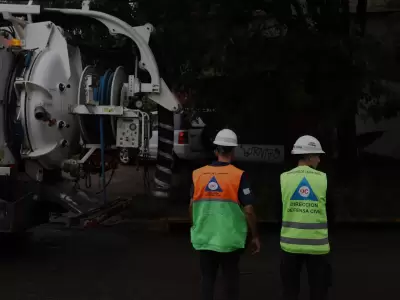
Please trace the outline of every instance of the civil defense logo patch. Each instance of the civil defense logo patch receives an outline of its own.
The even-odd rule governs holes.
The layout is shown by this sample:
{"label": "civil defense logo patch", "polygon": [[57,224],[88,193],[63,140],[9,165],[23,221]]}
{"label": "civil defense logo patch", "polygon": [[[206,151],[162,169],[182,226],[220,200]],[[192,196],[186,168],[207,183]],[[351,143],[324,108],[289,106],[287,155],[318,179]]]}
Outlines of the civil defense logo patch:
{"label": "civil defense logo patch", "polygon": [[217,181],[216,177],[214,176],[213,176],[208,183],[205,189],[205,191],[210,192],[222,192],[222,190]]}
{"label": "civil defense logo patch", "polygon": [[309,183],[305,177],[304,177],[299,184],[295,191],[290,200],[301,201],[305,200],[308,201],[318,201],[318,199],[312,189]]}

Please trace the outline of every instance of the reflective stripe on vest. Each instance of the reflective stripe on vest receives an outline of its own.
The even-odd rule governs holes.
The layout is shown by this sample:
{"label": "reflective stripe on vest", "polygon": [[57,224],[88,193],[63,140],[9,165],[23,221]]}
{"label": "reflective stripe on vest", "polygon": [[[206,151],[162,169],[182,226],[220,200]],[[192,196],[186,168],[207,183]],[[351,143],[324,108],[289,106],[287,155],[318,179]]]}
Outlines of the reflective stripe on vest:
{"label": "reflective stripe on vest", "polygon": [[325,174],[308,167],[302,166],[294,169],[281,175],[281,186],[283,210],[281,237],[281,246],[284,251],[302,254],[327,254],[330,250],[328,235],[328,228],[326,212],[326,195],[327,183]]}
{"label": "reflective stripe on vest", "polygon": [[329,242],[328,238],[318,239],[305,239],[295,238],[281,237],[281,242],[294,245],[325,245],[329,243]]}
{"label": "reflective stripe on vest", "polygon": [[293,228],[302,229],[324,229],[328,228],[328,224],[326,223],[309,223],[291,222],[285,222],[285,221],[281,223],[283,227]]}
{"label": "reflective stripe on vest", "polygon": [[242,173],[244,172],[231,165],[226,166],[206,166],[193,172],[193,181],[194,185],[193,200],[193,226],[191,230],[191,238],[193,246],[196,250],[208,250],[220,252],[229,252],[244,248],[247,232],[247,226],[246,219],[239,202],[238,194]]}

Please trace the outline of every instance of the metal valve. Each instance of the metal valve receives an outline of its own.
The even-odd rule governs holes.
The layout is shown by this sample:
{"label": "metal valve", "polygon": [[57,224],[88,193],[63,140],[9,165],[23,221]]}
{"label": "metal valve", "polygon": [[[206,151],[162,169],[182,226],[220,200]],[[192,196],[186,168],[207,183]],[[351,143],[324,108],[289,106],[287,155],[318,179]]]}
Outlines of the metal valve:
{"label": "metal valve", "polygon": [[64,121],[58,121],[58,124],[57,125],[59,129],[68,128],[71,126]]}
{"label": "metal valve", "polygon": [[61,147],[64,148],[68,146],[69,144],[67,140],[62,140],[61,143]]}

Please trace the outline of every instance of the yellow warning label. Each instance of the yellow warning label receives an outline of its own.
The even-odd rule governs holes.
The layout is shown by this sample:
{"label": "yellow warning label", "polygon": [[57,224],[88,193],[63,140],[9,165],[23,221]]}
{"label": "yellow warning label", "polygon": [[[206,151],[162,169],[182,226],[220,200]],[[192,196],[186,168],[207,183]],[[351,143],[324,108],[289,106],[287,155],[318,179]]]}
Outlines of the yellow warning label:
{"label": "yellow warning label", "polygon": [[104,109],[103,107],[103,112],[107,113],[111,113],[114,112],[114,108],[105,107]]}

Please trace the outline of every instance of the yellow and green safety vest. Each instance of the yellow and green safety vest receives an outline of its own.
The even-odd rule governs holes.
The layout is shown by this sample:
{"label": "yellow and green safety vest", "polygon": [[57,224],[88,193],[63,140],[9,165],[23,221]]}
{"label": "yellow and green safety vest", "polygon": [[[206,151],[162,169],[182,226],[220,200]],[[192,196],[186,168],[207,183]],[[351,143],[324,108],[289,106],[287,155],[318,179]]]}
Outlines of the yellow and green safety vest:
{"label": "yellow and green safety vest", "polygon": [[307,166],[300,166],[290,171],[283,173],[280,177],[283,209],[282,214],[282,224],[280,241],[282,250],[290,253],[318,255],[326,254],[330,252],[330,246],[328,238],[328,226],[326,210],[326,202],[327,178],[325,173],[315,170]]}

